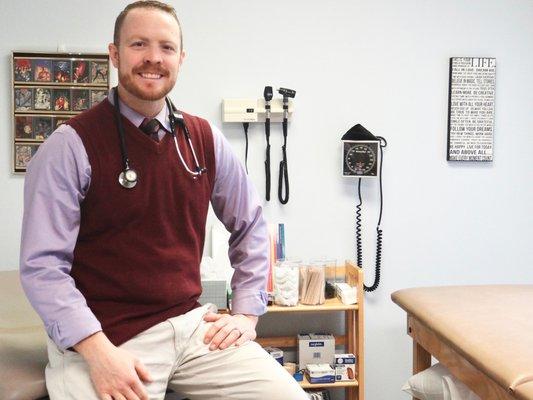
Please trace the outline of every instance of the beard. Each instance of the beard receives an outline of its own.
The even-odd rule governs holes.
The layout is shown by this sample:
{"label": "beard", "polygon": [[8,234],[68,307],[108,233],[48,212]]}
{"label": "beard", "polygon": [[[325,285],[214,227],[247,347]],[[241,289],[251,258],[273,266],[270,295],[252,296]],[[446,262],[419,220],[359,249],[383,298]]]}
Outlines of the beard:
{"label": "beard", "polygon": [[135,81],[134,77],[141,73],[151,73],[158,74],[163,77],[159,79],[164,79],[169,76],[169,71],[159,66],[148,66],[144,65],[140,67],[133,68],[130,74],[120,69],[120,64],[118,70],[119,81],[123,88],[132,95],[144,101],[156,101],[164,98],[172,89],[175,83],[175,79],[165,80],[166,84],[158,89],[153,88],[151,89],[144,89],[139,83]]}

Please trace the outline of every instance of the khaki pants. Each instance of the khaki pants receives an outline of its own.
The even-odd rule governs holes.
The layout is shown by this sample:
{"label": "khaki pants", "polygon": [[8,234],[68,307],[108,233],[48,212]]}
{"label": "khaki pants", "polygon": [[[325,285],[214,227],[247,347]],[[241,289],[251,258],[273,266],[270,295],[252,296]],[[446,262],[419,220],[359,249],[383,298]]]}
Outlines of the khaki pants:
{"label": "khaki pants", "polygon": [[[130,352],[146,366],[154,381],[145,385],[151,400],[164,399],[167,387],[192,400],[238,399],[243,400],[308,400],[307,396],[289,373],[255,342],[250,342],[238,347],[233,346],[223,350],[210,351],[207,345],[203,343],[204,336],[211,323],[203,322],[203,316],[207,311],[215,309],[213,305],[205,305],[186,314],[164,321],[141,333],[119,347]],[[50,339],[48,344],[49,362],[46,368],[46,384],[51,400],[99,400],[90,379],[88,365],[78,353],[70,351],[61,351]]]}

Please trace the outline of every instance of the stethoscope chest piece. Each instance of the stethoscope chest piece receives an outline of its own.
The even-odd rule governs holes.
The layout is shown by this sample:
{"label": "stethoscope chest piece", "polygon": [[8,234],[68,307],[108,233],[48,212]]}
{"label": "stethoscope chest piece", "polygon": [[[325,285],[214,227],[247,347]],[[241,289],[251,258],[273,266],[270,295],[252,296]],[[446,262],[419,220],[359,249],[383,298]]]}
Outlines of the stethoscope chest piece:
{"label": "stethoscope chest piece", "polygon": [[136,186],[138,178],[138,174],[137,173],[134,169],[128,168],[127,168],[119,174],[119,178],[118,178],[120,185],[124,187],[125,188],[130,189]]}

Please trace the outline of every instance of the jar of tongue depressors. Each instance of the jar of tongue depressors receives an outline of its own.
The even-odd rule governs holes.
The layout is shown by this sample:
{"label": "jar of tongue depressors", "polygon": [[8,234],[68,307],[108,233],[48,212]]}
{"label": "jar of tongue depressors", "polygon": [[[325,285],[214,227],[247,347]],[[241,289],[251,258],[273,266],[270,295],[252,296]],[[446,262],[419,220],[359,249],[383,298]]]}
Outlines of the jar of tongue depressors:
{"label": "jar of tongue depressors", "polygon": [[300,303],[308,305],[319,305],[325,302],[326,269],[327,265],[325,260],[314,260],[300,267],[300,273],[299,296]]}

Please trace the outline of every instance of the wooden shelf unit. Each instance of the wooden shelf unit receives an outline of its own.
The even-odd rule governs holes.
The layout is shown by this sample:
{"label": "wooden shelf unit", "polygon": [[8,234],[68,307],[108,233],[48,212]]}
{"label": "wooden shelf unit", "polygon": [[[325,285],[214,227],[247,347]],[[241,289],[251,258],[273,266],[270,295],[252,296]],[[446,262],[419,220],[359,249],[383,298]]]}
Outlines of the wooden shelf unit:
{"label": "wooden shelf unit", "polygon": [[[345,353],[352,353],[356,355],[356,380],[326,384],[310,384],[305,377],[301,385],[304,389],[337,388],[345,388],[345,400],[364,400],[364,312],[363,271],[350,261],[346,261],[344,271],[347,283],[357,287],[357,295],[358,303],[354,305],[345,305],[337,299],[329,299],[322,305],[315,306],[299,305],[292,307],[286,307],[274,305],[268,307],[267,313],[309,313],[332,312],[345,312],[345,334],[340,336],[336,335],[336,346],[345,345]],[[264,347],[269,346],[281,348],[292,348],[297,347],[297,339],[294,335],[289,337],[262,337],[255,340]]]}

